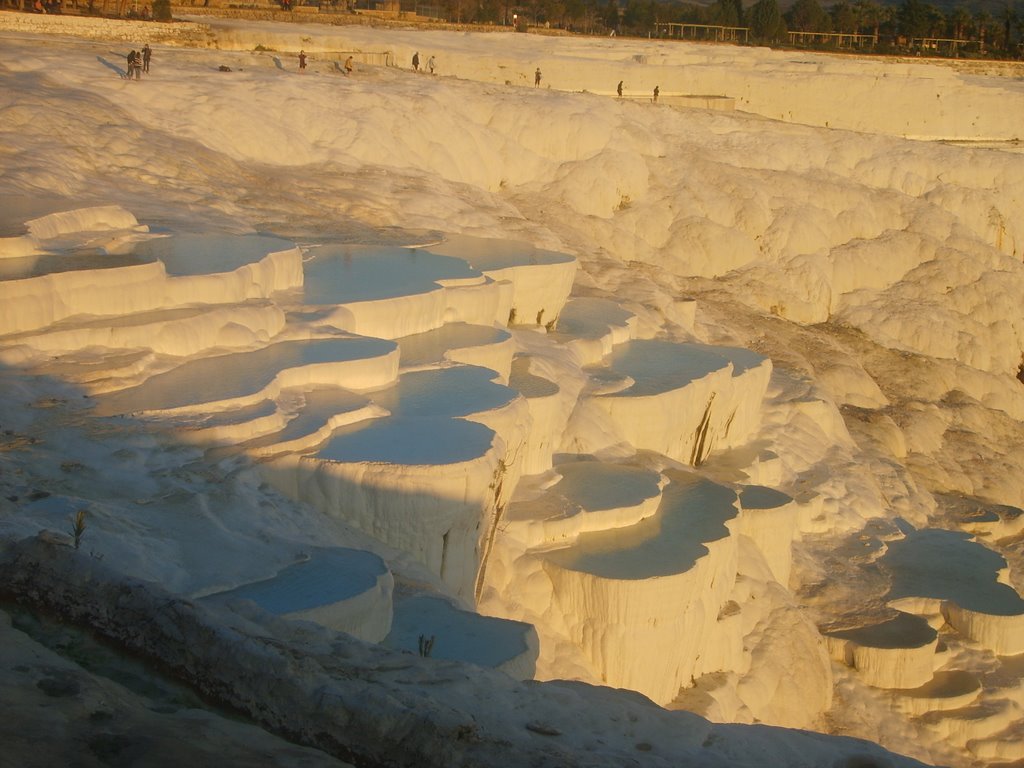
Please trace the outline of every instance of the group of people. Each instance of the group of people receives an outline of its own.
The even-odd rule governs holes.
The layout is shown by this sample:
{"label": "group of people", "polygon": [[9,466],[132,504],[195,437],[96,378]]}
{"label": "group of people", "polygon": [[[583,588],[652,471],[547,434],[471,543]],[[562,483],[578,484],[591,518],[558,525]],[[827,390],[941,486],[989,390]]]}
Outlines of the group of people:
{"label": "group of people", "polygon": [[[435,56],[431,55],[426,63],[426,69],[431,74],[435,74],[436,62]],[[420,71],[420,57],[418,51],[413,53],[412,62],[412,68],[416,71]]]}
{"label": "group of people", "polygon": [[62,5],[61,0],[44,1],[42,0],[35,0],[32,6],[32,12],[44,14],[62,14]]}
{"label": "group of people", "polygon": [[[298,55],[299,72],[304,72],[306,68],[307,64],[306,64],[308,57],[303,50],[300,51]],[[350,75],[354,70],[354,57],[349,55],[343,65],[345,74]]]}
{"label": "group of people", "polygon": [[141,72],[149,73],[152,51],[148,43],[144,45],[141,51],[131,50],[127,57],[127,71],[126,78],[137,80],[141,79]]}
{"label": "group of people", "polygon": [[[657,104],[660,93],[660,85],[655,85],[653,92],[653,102]],[[622,98],[623,94],[623,90],[624,82],[619,80],[616,90],[618,97]]]}

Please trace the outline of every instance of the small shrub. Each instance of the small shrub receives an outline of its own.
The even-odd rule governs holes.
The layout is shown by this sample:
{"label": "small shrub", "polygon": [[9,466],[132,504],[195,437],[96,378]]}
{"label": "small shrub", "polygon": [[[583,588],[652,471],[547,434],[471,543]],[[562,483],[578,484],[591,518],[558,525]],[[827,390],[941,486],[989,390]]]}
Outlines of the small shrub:
{"label": "small shrub", "polygon": [[153,18],[157,21],[172,21],[171,5],[170,0],[153,0]]}

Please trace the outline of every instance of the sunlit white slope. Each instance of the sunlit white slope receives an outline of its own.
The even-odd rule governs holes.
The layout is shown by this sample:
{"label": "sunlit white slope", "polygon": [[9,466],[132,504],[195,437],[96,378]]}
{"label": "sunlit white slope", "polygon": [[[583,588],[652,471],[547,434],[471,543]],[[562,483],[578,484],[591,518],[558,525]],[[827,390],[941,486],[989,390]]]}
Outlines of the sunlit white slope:
{"label": "sunlit white slope", "polygon": [[[536,35],[517,35],[506,29],[473,36],[452,32],[389,29],[385,37],[363,26],[331,27],[312,25],[301,30],[284,25],[196,17],[196,21],[210,25],[222,48],[249,51],[260,44],[295,54],[301,48],[315,57],[322,50],[329,59],[338,50],[390,51],[399,66],[409,67],[413,52],[436,56],[440,74],[493,83],[532,87],[534,68],[543,70],[542,87],[570,91],[587,91],[612,96],[620,79],[627,95],[650,96],[657,84],[662,94],[709,94],[733,97],[737,108],[788,121],[922,138],[1019,138],[1019,129],[1001,118],[1000,110],[1024,97],[1018,83],[1006,77],[997,88],[986,88],[977,83],[970,70],[905,59],[877,59],[663,40],[560,38],[555,42]],[[836,93],[843,94],[840,108],[834,108]]]}
{"label": "sunlit white slope", "polygon": [[[813,643],[789,643],[791,622],[861,614],[875,623],[889,590],[875,562],[900,534],[888,521],[898,515],[918,527],[960,525],[954,506],[1024,506],[1021,385],[1013,375],[1020,358],[1019,286],[1023,161],[1018,155],[801,126],[744,114],[671,109],[583,94],[473,82],[363,66],[347,79],[314,54],[310,71],[300,77],[288,55],[236,52],[157,47],[157,69],[141,84],[122,82],[114,72],[129,44],[67,42],[59,48],[6,37],[0,51],[0,136],[5,147],[1,216],[5,236],[25,237],[24,220],[70,208],[119,204],[152,227],[194,225],[199,215],[213,229],[271,232],[305,243],[327,233],[333,243],[417,244],[442,231],[521,240],[579,257],[578,296],[616,304],[589,314],[594,330],[567,347],[572,361],[536,328],[515,331],[527,407],[551,425],[530,451],[529,467],[545,472],[583,383],[577,362],[595,362],[629,338],[747,347],[773,361],[755,442],[710,458],[701,469],[724,482],[758,482],[796,498],[801,531],[789,583],[801,607],[763,617],[722,610],[723,625],[755,619],[747,634],[764,640],[755,652],[771,660],[815,655]],[[97,504],[97,521],[152,512],[150,497],[180,514],[159,516],[160,528],[93,526],[95,547],[128,568],[185,591],[211,587],[229,564],[232,586],[277,572],[322,536],[341,537],[342,523],[302,508],[299,526],[261,501],[253,475],[232,475],[193,503],[194,470],[144,450],[146,442],[104,450],[67,431],[61,443],[82,464],[81,477],[69,478],[56,460],[45,466],[48,483],[84,482],[83,492],[25,504],[56,528],[65,527],[80,498],[113,486],[127,497]],[[837,704],[828,714],[833,726],[939,762],[992,761],[1013,751],[1013,708],[998,703],[1013,696],[1022,671],[965,636],[943,629],[950,651],[936,655],[944,671],[969,671],[987,692],[966,716],[931,715],[925,723],[891,712],[885,696],[837,665]],[[764,677],[705,674],[696,683],[700,708],[718,718],[755,717],[749,702],[772,702],[770,717],[796,716],[786,705],[801,698],[783,664]],[[485,38],[505,42],[506,66],[544,68],[546,82],[579,69],[606,80],[601,68],[560,62],[556,40],[506,35]],[[774,559],[756,574],[738,574],[736,600],[777,596]],[[611,57],[616,83],[634,51],[615,40],[569,42],[595,60]],[[1000,101],[985,119],[1011,124],[1018,103],[1004,81],[980,76],[975,84]],[[219,558],[187,545],[196,520],[212,520],[208,504],[232,511],[210,540]],[[901,89],[919,103],[935,99],[935,78],[915,65],[904,67]],[[29,433],[53,419],[43,407],[8,413],[4,427]],[[1018,545],[992,536],[984,542],[1005,558],[1011,582],[1022,572]],[[787,86],[780,62],[754,80],[766,100]],[[714,47],[742,77],[744,62],[764,61],[762,52]],[[367,49],[402,41],[407,33],[357,30]],[[469,45],[465,72],[488,58],[473,50],[475,35],[454,35],[448,46]],[[863,115],[906,120],[898,102],[886,100]],[[563,675],[594,674],[566,652]],[[819,107],[840,120],[847,104],[832,97]],[[27,200],[41,208],[20,219],[9,215]],[[853,83],[866,65],[851,60],[843,78]],[[287,546],[268,545],[259,532],[261,523]],[[404,564],[428,582],[432,576],[409,557]],[[248,500],[239,510],[227,503],[229,493]],[[410,38],[423,54],[432,36]],[[10,479],[22,501],[32,490]],[[398,226],[417,230],[414,237],[397,237]],[[452,135],[469,151],[451,150]],[[511,564],[494,557],[495,572]]]}

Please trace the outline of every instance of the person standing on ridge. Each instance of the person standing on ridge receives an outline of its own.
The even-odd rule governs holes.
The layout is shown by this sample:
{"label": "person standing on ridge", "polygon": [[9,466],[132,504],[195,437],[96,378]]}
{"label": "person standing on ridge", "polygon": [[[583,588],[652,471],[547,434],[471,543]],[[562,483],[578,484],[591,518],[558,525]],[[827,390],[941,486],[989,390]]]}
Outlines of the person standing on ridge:
{"label": "person standing on ridge", "polygon": [[150,70],[150,64],[152,53],[152,51],[148,43],[143,46],[142,53],[143,71],[148,74]]}
{"label": "person standing on ridge", "polygon": [[306,67],[306,61],[307,57],[303,50],[301,50],[298,56],[299,66],[300,71],[304,71]]}
{"label": "person standing on ridge", "polygon": [[618,85],[617,86],[617,95],[621,98],[623,94],[623,81],[619,81]]}
{"label": "person standing on ridge", "polygon": [[412,65],[415,71],[419,71],[419,56],[418,51],[413,54],[412,61]]}
{"label": "person standing on ridge", "polygon": [[657,103],[660,91],[659,86],[656,85],[653,92],[653,103]]}
{"label": "person standing on ridge", "polygon": [[538,67],[535,72],[535,87],[539,87],[541,83],[542,76],[540,68]]}

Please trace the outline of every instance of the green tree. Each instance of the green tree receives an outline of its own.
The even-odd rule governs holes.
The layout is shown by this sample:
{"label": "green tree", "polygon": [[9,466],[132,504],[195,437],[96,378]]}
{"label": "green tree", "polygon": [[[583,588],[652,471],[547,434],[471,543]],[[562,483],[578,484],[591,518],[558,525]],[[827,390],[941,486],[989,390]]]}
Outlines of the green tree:
{"label": "green tree", "polygon": [[796,0],[786,15],[789,29],[805,32],[822,32],[829,31],[830,25],[830,19],[817,0]]}
{"label": "green tree", "polygon": [[875,0],[857,0],[855,7],[857,11],[861,31],[867,30],[874,36],[876,44],[880,37],[881,27],[892,20],[893,12],[891,6],[883,6]]}
{"label": "green tree", "polygon": [[653,0],[628,0],[622,19],[622,23],[625,28],[636,33],[641,33],[653,29],[657,12],[657,6]]}
{"label": "green tree", "polygon": [[787,30],[776,0],[759,0],[747,10],[748,23],[755,40],[768,43],[780,41],[785,39]]}
{"label": "green tree", "polygon": [[993,20],[990,14],[983,10],[976,13],[974,19],[981,51],[983,54],[986,50],[986,43],[994,39],[991,28]]}
{"label": "green tree", "polygon": [[958,39],[965,39],[971,20],[969,12],[961,5],[953,9],[948,19],[950,26],[950,31],[953,38]]}
{"label": "green tree", "polygon": [[921,0],[905,0],[897,13],[897,19],[901,33],[909,38],[929,36],[933,19],[929,7]]}
{"label": "green tree", "polygon": [[1003,50],[1008,53],[1011,49],[1011,31],[1013,27],[1018,21],[1018,17],[1013,0],[1007,0],[1002,15],[1004,24],[1003,31]]}
{"label": "green tree", "polygon": [[717,0],[709,8],[708,15],[710,23],[726,26],[741,26],[743,23],[743,16],[742,5],[739,0]]}
{"label": "green tree", "polygon": [[172,21],[171,5],[170,0],[153,0],[152,11],[154,19],[158,21]]}
{"label": "green tree", "polygon": [[845,33],[857,33],[859,26],[858,15],[854,7],[844,0],[841,0],[831,8],[832,26],[834,31]]}
{"label": "green tree", "polygon": [[606,26],[610,29],[617,29],[619,25],[619,8],[617,0],[609,0],[603,16],[603,20]]}

